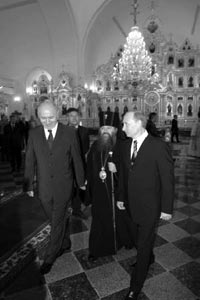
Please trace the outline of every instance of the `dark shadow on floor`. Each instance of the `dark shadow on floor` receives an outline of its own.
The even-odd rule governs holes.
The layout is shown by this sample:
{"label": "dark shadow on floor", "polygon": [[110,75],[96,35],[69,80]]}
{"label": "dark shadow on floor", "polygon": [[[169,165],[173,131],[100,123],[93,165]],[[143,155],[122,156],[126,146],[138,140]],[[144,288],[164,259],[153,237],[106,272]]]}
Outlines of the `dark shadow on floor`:
{"label": "dark shadow on floor", "polygon": [[45,226],[47,219],[42,208],[39,200],[35,197],[32,198],[27,195],[23,193],[15,197],[0,206],[0,234],[1,238],[0,243],[0,262],[10,256],[13,251],[14,251],[27,241],[26,240],[30,238],[36,234],[40,230],[43,225]]}

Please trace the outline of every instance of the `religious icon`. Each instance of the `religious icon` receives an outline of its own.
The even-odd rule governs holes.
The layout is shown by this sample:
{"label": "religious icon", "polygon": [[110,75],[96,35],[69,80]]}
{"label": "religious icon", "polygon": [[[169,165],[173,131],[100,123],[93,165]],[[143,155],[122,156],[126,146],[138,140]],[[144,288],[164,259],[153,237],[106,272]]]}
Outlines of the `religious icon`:
{"label": "religious icon", "polygon": [[99,171],[99,176],[102,181],[103,183],[105,179],[106,179],[107,175],[107,174],[104,167],[102,167],[100,173]]}

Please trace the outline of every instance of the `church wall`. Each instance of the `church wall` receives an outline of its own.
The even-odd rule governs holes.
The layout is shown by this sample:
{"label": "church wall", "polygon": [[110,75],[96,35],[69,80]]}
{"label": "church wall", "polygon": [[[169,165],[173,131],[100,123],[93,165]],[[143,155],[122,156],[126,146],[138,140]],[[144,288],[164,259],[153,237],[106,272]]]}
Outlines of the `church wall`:
{"label": "church wall", "polygon": [[158,115],[158,125],[162,127],[170,123],[174,114],[178,115],[179,126],[183,128],[191,128],[194,121],[197,117],[197,114],[200,109],[200,50],[198,46],[191,43],[187,37],[180,46],[173,40],[171,35],[168,40],[161,31],[160,20],[153,14],[147,19],[143,32],[147,50],[152,59],[152,74],[157,74],[157,79],[150,82],[119,82],[113,78],[113,68],[117,63],[123,52],[123,46],[120,46],[115,54],[111,56],[108,62],[100,66],[95,70],[94,81],[94,85],[101,99],[101,109],[105,111],[108,107],[113,111],[117,108],[121,115],[127,110],[141,110],[147,117],[150,112],[155,111]]}

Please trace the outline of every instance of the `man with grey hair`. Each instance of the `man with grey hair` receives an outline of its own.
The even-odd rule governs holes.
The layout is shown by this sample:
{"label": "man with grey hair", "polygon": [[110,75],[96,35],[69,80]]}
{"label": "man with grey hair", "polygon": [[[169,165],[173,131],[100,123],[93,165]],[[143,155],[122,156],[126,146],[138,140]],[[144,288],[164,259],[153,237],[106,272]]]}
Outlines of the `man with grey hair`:
{"label": "man with grey hair", "polygon": [[137,262],[133,266],[133,270],[130,283],[130,289],[125,300],[137,300],[147,275],[150,264],[154,262],[153,247],[154,243],[155,231],[159,218],[165,220],[170,220],[172,216],[174,193],[174,167],[170,149],[167,143],[157,138],[150,135],[146,130],[146,117],[140,112],[127,112],[123,118],[123,130],[128,138],[121,142],[120,157],[119,179],[118,194],[119,198],[117,204],[119,209],[126,209],[129,213],[132,219],[132,223],[135,243],[137,250]]}
{"label": "man with grey hair", "polygon": [[26,153],[24,183],[24,187],[29,196],[33,196],[33,181],[36,170],[36,175],[39,197],[46,214],[50,221],[51,226],[50,241],[46,251],[43,263],[40,270],[42,274],[48,273],[57,257],[63,254],[63,252],[70,249],[71,245],[69,227],[70,205],[72,195],[74,179],[80,188],[85,189],[84,185],[85,179],[78,141],[75,133],[73,129],[58,122],[58,111],[55,105],[50,100],[45,100],[38,108],[38,116],[42,125],[35,128],[30,131]]}

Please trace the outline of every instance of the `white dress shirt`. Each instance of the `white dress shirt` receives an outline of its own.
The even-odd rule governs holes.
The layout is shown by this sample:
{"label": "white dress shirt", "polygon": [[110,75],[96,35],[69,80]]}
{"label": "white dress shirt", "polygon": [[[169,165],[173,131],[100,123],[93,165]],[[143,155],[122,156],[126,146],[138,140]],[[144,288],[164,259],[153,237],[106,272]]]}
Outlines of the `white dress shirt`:
{"label": "white dress shirt", "polygon": [[[55,139],[56,134],[58,125],[58,123],[57,123],[54,128],[50,129],[52,130],[53,139]],[[44,128],[44,129],[46,140],[48,140],[49,134],[49,133],[48,129]]]}
{"label": "white dress shirt", "polygon": [[148,132],[146,130],[145,128],[145,130],[140,136],[135,139],[132,140],[131,149],[130,157],[132,157],[134,148],[134,141],[137,141],[137,152],[138,152],[142,144],[148,135]]}

